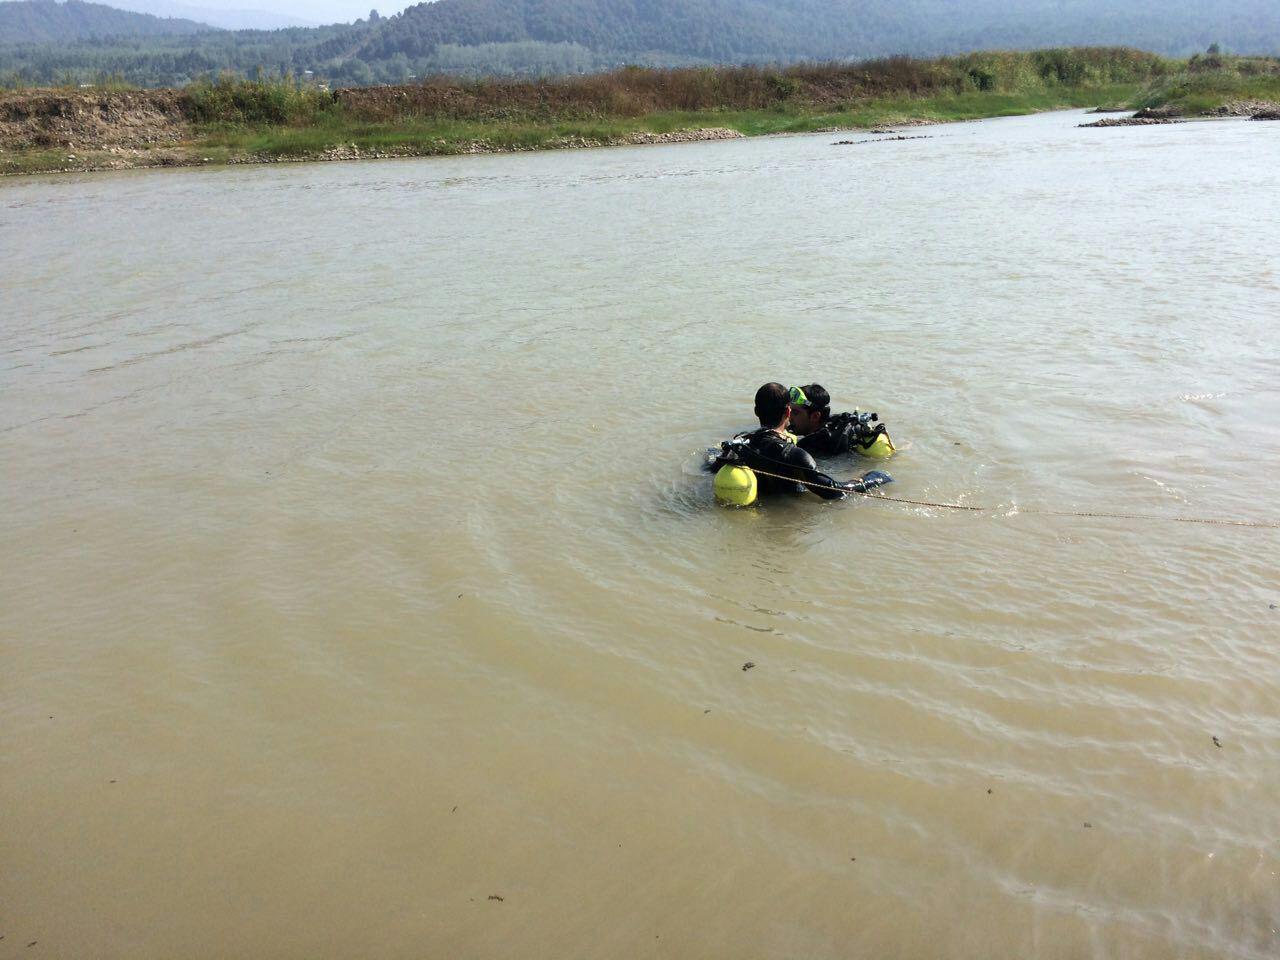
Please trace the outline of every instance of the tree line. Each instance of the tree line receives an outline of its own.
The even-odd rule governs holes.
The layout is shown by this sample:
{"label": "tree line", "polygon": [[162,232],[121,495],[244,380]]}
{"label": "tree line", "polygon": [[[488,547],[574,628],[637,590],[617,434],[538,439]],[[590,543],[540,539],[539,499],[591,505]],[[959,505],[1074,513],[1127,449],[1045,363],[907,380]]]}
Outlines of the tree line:
{"label": "tree line", "polygon": [[[1019,49],[1068,45],[1126,45],[1184,57],[1215,43],[1232,52],[1280,53],[1280,15],[1273,0],[1073,0],[1026,0],[1016,6],[994,0],[870,0],[439,0],[411,7],[394,17],[370,16],[353,24],[270,31],[210,31],[192,35],[88,36],[69,42],[0,42],[0,83],[12,86],[101,81],[107,77],[142,86],[180,86],[221,73],[322,78],[336,86],[396,83],[441,72],[475,75],[546,76],[596,72],[630,64],[662,67],[722,63],[784,64],[816,60],[852,60],[897,54],[929,56],[972,50]],[[84,13],[95,4],[46,2],[0,3],[0,8],[74,6]]]}

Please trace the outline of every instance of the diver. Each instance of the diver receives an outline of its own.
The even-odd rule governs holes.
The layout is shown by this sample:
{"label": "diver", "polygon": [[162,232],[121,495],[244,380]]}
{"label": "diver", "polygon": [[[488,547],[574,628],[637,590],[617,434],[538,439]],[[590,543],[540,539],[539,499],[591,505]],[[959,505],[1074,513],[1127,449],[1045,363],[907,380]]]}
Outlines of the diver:
{"label": "diver", "polygon": [[790,431],[798,437],[798,446],[816,458],[826,458],[855,453],[878,459],[888,458],[895,450],[884,424],[879,422],[878,414],[860,412],[832,414],[830,409],[831,395],[820,385],[815,383],[800,387],[792,387],[789,391],[789,401],[792,412],[789,424]]}
{"label": "diver", "polygon": [[887,474],[874,470],[857,480],[840,482],[819,471],[812,455],[797,446],[787,428],[792,412],[789,390],[780,383],[767,383],[755,394],[755,413],[761,425],[759,430],[741,435],[723,445],[720,453],[709,466],[717,472],[715,487],[718,499],[739,505],[747,505],[760,496],[811,492],[824,499],[842,499],[850,492],[862,493],[891,481]]}

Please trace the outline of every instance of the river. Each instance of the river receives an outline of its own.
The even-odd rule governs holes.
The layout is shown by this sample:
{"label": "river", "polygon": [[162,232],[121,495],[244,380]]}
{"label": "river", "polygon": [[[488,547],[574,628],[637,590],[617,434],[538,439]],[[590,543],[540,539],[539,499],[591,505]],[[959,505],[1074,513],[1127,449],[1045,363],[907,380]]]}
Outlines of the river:
{"label": "river", "polygon": [[[1280,948],[1280,530],[1041,514],[1033,510],[1280,521],[1280,125],[1231,121],[1093,131],[1068,113],[912,130],[928,139],[834,146],[835,134],[556,153],[71,176],[0,183],[0,510],[4,528],[0,597],[0,957],[195,958],[261,957],[1275,958]],[[837,407],[879,411],[901,449],[889,463],[895,497],[993,507],[988,513],[814,497],[739,511],[714,506],[700,451],[750,424],[753,391],[766,380],[826,384]]]}

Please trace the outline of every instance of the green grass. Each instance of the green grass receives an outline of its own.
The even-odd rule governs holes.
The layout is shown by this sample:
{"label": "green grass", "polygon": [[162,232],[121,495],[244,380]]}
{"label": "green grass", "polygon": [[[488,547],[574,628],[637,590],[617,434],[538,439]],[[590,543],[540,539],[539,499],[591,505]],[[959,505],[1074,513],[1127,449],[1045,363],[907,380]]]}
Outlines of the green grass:
{"label": "green grass", "polygon": [[1280,101],[1280,76],[1243,77],[1235,74],[1217,74],[1184,76],[1154,85],[1143,91],[1135,100],[1135,107],[1172,107],[1182,115],[1193,116],[1209,112],[1228,102],[1238,100],[1255,100]]}
{"label": "green grass", "polygon": [[[0,155],[0,174],[31,174],[56,172],[76,166],[67,161],[68,150],[38,150],[6,151]],[[77,153],[77,159],[82,155]]]}
{"label": "green grass", "polygon": [[[928,61],[894,58],[857,64],[800,65],[782,70],[742,67],[664,70],[633,69],[549,81],[429,78],[421,85],[330,92],[284,80],[227,78],[196,84],[182,91],[178,133],[186,142],[137,156],[131,165],[222,163],[242,159],[308,159],[356,147],[361,154],[416,155],[551,148],[574,142],[614,143],[631,135],[723,126],[748,136],[893,126],[913,121],[945,122],[1020,115],[1063,108],[1172,105],[1190,115],[1239,99],[1280,100],[1280,59],[1215,56],[1174,62],[1136,51],[1107,49],[983,53]],[[120,154],[29,148],[0,153],[0,174],[119,166]]]}
{"label": "green grass", "polygon": [[172,159],[167,165],[203,165],[214,166],[229,164],[238,155],[236,151],[221,147],[204,144],[177,149],[166,147],[152,160],[147,162],[144,150],[141,159],[123,163],[120,155],[108,151],[87,149],[32,149],[0,152],[0,175],[26,175],[97,170],[122,169],[138,166],[159,166],[167,164],[159,160],[159,154]]}
{"label": "green grass", "polygon": [[811,132],[831,128],[868,128],[916,120],[943,122],[1028,114],[1048,110],[1089,106],[1133,97],[1139,86],[1126,84],[1021,94],[976,92],[922,98],[894,97],[857,102],[835,111],[790,104],[764,110],[662,111],[639,117],[536,121],[413,119],[384,123],[346,121],[338,112],[327,113],[309,125],[263,124],[239,125],[205,124],[195,149],[286,158],[317,156],[331,149],[355,146],[363,153],[446,154],[465,152],[474,142],[495,150],[540,149],[574,138],[606,143],[636,133],[661,133],[710,127],[727,127],[748,136]]}
{"label": "green grass", "polygon": [[1214,56],[1191,59],[1180,70],[1152,80],[1133,99],[1134,108],[1167,107],[1185,116],[1193,116],[1209,112],[1231,101],[1244,100],[1280,101],[1280,58]]}
{"label": "green grass", "polygon": [[250,123],[307,125],[318,123],[339,113],[338,105],[330,94],[315,88],[298,86],[289,77],[283,80],[265,79],[244,80],[231,76],[225,76],[214,82],[203,81],[190,85],[184,90],[191,119],[198,124],[219,125]]}

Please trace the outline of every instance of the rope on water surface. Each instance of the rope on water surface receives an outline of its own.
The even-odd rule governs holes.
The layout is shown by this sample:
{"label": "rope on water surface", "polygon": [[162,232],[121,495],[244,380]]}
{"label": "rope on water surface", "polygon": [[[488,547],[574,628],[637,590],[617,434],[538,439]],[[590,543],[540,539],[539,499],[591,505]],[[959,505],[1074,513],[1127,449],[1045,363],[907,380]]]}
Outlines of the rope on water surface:
{"label": "rope on water surface", "polygon": [[[1010,508],[1009,513],[1044,516],[1101,519],[1119,519],[1174,522],[1269,529],[1280,529],[1280,522],[1256,521],[1233,519],[1121,513],[1064,511],[1015,508]],[[844,492],[858,495],[868,499],[957,511],[974,512],[1000,512],[1002,508],[920,500],[896,497],[871,492],[846,489]],[[786,476],[750,467],[756,474],[820,489],[830,489],[827,485]]]}

